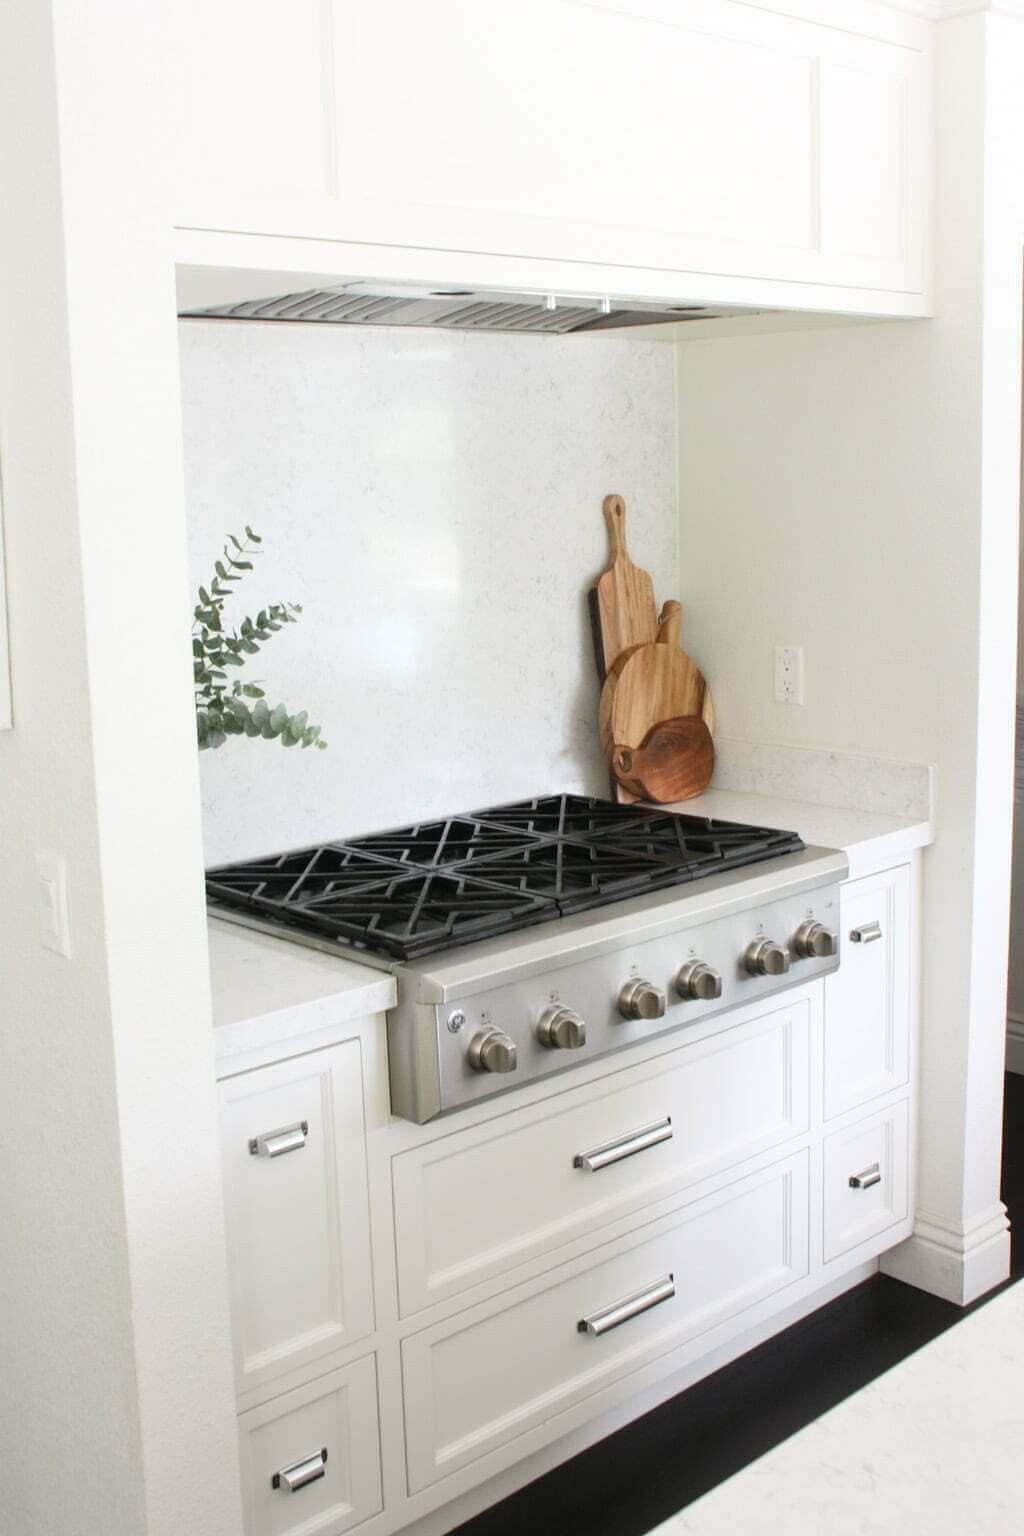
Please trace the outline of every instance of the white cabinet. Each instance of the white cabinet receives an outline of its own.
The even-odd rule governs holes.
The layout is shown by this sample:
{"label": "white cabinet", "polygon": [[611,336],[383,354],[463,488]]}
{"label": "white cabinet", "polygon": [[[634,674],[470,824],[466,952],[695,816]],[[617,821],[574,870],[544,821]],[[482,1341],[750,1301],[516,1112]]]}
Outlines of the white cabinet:
{"label": "white cabinet", "polygon": [[370,1355],[239,1416],[240,1453],[246,1536],[339,1536],[381,1509],[382,1498],[375,1359]]}
{"label": "white cabinet", "polygon": [[[416,6],[402,0],[214,1],[200,10],[189,48],[189,148],[178,222],[185,226],[331,239],[436,252],[472,252],[661,273],[666,297],[680,291],[679,274],[710,274],[888,292],[920,293],[925,283],[930,28],[914,18],[847,0],[839,26],[724,0],[436,0]],[[387,277],[387,252],[381,251],[376,275]]]}
{"label": "white cabinet", "polygon": [[841,968],[826,980],[824,1027],[824,1112],[828,1120],[907,1084],[909,1072],[910,1012],[910,869],[906,865],[845,883],[840,892]]}
{"label": "white cabinet", "polygon": [[242,1391],[320,1358],[369,1333],[373,1326],[360,1043],[353,1041],[225,1080],[220,1086],[220,1114],[237,1387]]}
{"label": "white cabinet", "polygon": [[402,1351],[410,1489],[415,1491],[486,1454],[597,1391],[617,1383],[619,1397],[629,1396],[628,1373],[725,1323],[808,1273],[808,1158],[803,1152],[643,1228],[642,1234],[599,1251],[586,1268],[568,1267],[505,1297],[462,1314],[405,1340]]}
{"label": "white cabinet", "polygon": [[[356,1526],[384,1536],[431,1517],[444,1524],[443,1506],[517,1462],[533,1476],[532,1455],[559,1440],[603,1432],[639,1394],[677,1390],[814,1306],[910,1232],[913,1158],[912,910],[916,873],[910,862],[848,880],[840,892],[841,969],[738,1011],[422,1126],[388,1118],[383,1020],[352,1022],[350,1039],[225,1078],[220,1090],[246,1536],[341,1536]],[[371,1289],[371,1229],[377,1306]]]}
{"label": "white cabinet", "polygon": [[907,1216],[909,1202],[908,1103],[904,1100],[872,1117],[847,1127],[826,1139],[824,1151],[824,1257],[827,1262],[878,1235]]}
{"label": "white cabinet", "polygon": [[807,1130],[809,1122],[809,1051],[814,999],[806,994],[784,999],[766,1016],[559,1095],[535,1108],[502,1114],[476,1128],[444,1137],[399,1155],[393,1163],[394,1207],[401,1307],[405,1314],[559,1247],[638,1206],[659,1200]]}

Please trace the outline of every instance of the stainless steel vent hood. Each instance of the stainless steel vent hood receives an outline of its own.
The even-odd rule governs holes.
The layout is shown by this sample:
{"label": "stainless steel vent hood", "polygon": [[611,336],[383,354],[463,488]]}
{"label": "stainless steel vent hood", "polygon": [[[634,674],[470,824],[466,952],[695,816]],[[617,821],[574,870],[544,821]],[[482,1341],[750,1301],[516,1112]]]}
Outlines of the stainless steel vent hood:
{"label": "stainless steel vent hood", "polygon": [[209,318],[246,321],[403,326],[531,334],[579,334],[620,328],[713,319],[755,312],[734,307],[664,303],[573,295],[383,285],[355,282],[239,302],[180,309],[182,318]]}

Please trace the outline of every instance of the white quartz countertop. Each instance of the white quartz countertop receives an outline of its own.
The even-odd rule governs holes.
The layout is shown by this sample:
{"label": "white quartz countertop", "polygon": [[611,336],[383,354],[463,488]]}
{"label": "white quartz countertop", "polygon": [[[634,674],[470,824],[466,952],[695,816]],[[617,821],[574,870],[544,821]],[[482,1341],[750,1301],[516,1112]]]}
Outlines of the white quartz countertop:
{"label": "white quartz countertop", "polygon": [[[216,1054],[219,1061],[316,1033],[354,1019],[385,1011],[395,1003],[395,981],[389,973],[211,917],[208,926]],[[844,849],[854,874],[859,866],[900,857],[933,840],[930,823],[890,815],[832,808],[756,794],[713,789],[669,809],[723,819],[764,825],[798,832],[807,844]]]}
{"label": "white quartz countertop", "polygon": [[698,796],[668,808],[681,812],[796,831],[806,844],[842,849],[847,853],[851,866],[882,861],[890,857],[904,855],[933,841],[933,827],[927,819],[905,818],[889,814],[836,808],[759,794],[712,788]]}
{"label": "white quartz countertop", "polygon": [[1018,1283],[652,1532],[651,1536],[910,1536],[1000,1536],[1021,1529],[1019,1462],[1024,1436],[1024,1285]]}
{"label": "white quartz countertop", "polygon": [[395,981],[389,973],[237,925],[211,916],[208,924],[210,965],[216,1054],[219,1060],[388,1010],[396,1000]]}

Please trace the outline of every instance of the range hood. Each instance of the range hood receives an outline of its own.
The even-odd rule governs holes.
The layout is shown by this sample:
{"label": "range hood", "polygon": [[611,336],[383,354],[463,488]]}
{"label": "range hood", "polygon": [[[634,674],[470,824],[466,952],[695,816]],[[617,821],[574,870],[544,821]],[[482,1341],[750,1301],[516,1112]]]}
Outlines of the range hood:
{"label": "range hood", "polygon": [[444,329],[564,335],[605,331],[617,328],[705,320],[755,312],[737,307],[661,303],[603,297],[438,287],[434,288],[353,282],[252,300],[179,310],[180,317],[271,322],[404,326]]}

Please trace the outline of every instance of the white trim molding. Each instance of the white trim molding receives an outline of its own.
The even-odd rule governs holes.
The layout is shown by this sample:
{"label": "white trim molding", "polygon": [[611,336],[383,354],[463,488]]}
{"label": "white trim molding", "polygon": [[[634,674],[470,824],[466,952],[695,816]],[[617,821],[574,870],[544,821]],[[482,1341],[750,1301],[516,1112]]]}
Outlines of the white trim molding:
{"label": "white trim molding", "polygon": [[910,1238],[881,1256],[878,1267],[882,1273],[959,1305],[966,1306],[1009,1277],[1010,1271],[1010,1231],[1005,1205],[998,1201],[989,1211],[967,1224],[954,1224],[921,1215],[916,1216],[914,1231]]}
{"label": "white trim molding", "polygon": [[1024,1075],[1024,1015],[1008,1011],[1007,1020],[1006,1055],[1005,1066],[1007,1071]]}

